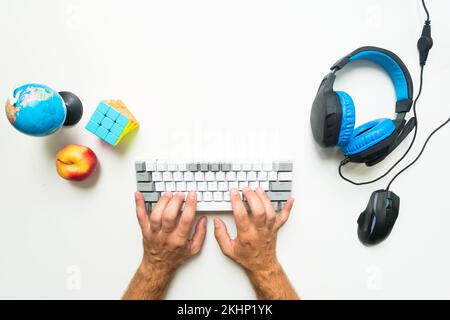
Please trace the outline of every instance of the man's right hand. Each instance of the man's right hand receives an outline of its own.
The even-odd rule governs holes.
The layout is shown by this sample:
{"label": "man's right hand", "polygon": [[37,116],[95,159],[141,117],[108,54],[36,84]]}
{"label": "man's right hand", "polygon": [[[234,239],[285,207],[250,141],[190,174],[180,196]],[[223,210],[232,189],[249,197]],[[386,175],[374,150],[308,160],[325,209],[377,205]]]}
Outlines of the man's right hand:
{"label": "man's right hand", "polygon": [[214,221],[216,238],[223,253],[243,267],[246,271],[260,299],[299,299],[292,287],[276,257],[276,239],[278,231],[288,219],[291,210],[294,202],[294,198],[289,198],[281,212],[277,214],[272,205],[267,195],[260,187],[256,191],[245,189],[242,193],[247,200],[251,213],[249,214],[237,190],[233,189],[230,194],[237,231],[236,239],[231,239],[223,221],[217,217]]}

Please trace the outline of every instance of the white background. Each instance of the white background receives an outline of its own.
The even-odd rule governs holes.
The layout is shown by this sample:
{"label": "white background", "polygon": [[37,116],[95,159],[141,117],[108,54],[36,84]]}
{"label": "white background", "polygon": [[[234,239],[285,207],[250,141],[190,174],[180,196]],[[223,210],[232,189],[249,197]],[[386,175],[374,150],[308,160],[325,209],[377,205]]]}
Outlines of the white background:
{"label": "white background", "polygon": [[[321,79],[336,60],[360,46],[373,45],[389,49],[398,54],[409,68],[417,89],[419,68],[416,44],[425,17],[419,0],[377,1],[111,1],[1,0],[0,5],[0,97],[5,100],[16,85],[31,82],[44,83],[60,91],[69,90],[79,95],[85,105],[85,115],[80,124],[45,138],[27,137],[14,130],[4,116],[0,117],[0,162],[0,298],[117,299],[123,293],[139,262],[141,255],[141,237],[135,218],[133,195],[135,189],[134,160],[140,158],[219,160],[291,159],[295,161],[295,208],[290,220],[279,234],[278,255],[289,277],[302,297],[307,299],[450,298],[449,226],[450,222],[448,152],[449,127],[434,138],[420,162],[394,184],[392,190],[401,196],[401,212],[393,233],[387,241],[374,248],[366,248],[358,242],[355,223],[373,190],[384,187],[387,181],[364,187],[355,187],[338,179],[337,168],[341,156],[337,150],[322,150],[313,142],[309,122],[310,107]],[[175,299],[253,299],[255,295],[243,271],[222,255],[213,236],[213,216],[209,216],[207,239],[201,255],[180,269],[170,287],[167,298]],[[429,132],[450,114],[448,99],[448,77],[450,70],[450,1],[428,0],[435,43],[427,65],[423,95],[418,106],[420,129],[415,154]],[[350,92],[356,104],[358,124],[379,117],[393,117],[394,90],[384,71],[368,63],[356,63],[340,73],[335,87]],[[85,130],[84,126],[99,100],[122,98],[141,123],[141,128],[114,150]],[[95,151],[101,164],[99,172],[86,183],[70,183],[57,176],[54,161],[57,150],[69,143],[85,144]],[[359,165],[346,167],[346,172],[355,179],[363,180],[375,177],[391,165],[405,149],[406,143],[375,169]],[[233,232],[231,216],[224,216]]]}

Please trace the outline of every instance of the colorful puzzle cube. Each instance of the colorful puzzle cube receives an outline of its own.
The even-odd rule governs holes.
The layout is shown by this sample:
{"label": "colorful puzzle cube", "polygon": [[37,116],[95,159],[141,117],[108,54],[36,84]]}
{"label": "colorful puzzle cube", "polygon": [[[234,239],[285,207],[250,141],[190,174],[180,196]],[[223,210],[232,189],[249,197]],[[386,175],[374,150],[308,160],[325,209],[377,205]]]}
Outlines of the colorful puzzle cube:
{"label": "colorful puzzle cube", "polygon": [[121,100],[112,100],[110,101],[102,101],[98,106],[85,128],[100,138],[112,145],[115,146],[121,141],[124,136],[139,126],[139,124],[135,118]]}

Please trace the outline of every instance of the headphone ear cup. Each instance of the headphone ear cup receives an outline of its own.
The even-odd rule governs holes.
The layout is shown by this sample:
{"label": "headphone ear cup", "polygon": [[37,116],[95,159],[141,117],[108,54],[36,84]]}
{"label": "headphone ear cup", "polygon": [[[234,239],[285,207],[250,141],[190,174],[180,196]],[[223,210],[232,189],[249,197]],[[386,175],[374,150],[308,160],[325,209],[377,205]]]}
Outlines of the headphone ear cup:
{"label": "headphone ear cup", "polygon": [[347,145],[342,148],[343,153],[347,156],[357,154],[364,151],[389,137],[397,129],[392,119],[383,118],[368,122],[356,128],[353,132],[352,137]]}
{"label": "headphone ear cup", "polygon": [[339,98],[340,103],[342,112],[342,118],[339,137],[337,145],[341,147],[346,146],[349,142],[352,136],[355,124],[355,118],[356,116],[354,103],[350,95],[343,91],[336,91],[336,93]]}

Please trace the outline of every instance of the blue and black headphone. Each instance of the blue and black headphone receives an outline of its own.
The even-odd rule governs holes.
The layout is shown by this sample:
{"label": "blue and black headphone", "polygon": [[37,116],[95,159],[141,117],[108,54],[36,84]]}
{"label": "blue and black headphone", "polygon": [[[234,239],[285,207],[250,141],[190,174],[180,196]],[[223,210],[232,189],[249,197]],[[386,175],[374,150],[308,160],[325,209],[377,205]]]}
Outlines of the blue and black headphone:
{"label": "blue and black headphone", "polygon": [[[417,134],[417,115],[416,111],[417,103],[422,91],[424,69],[430,49],[434,46],[431,34],[431,23],[430,16],[424,0],[422,0],[422,5],[427,17],[423,26],[421,35],[417,43],[419,54],[420,69],[419,88],[417,95],[413,100],[413,86],[409,71],[399,57],[387,50],[375,47],[363,47],[358,49],[341,59],[331,67],[331,71],[322,81],[313,103],[311,114],[311,124],[314,138],[322,147],[339,146],[345,157],[340,163],[338,171],[341,178],[346,181],[355,185],[367,185],[378,181],[387,176],[408,154],[414,144]],[[396,98],[395,119],[377,119],[364,124],[355,129],[355,109],[352,98],[345,92],[334,92],[333,85],[336,77],[336,73],[348,64],[358,60],[366,60],[371,61],[382,67],[389,75],[395,88]],[[398,217],[400,205],[400,198],[391,189],[392,183],[403,173],[414,165],[420,158],[433,135],[450,123],[449,117],[429,134],[416,157],[393,176],[385,188],[373,192],[366,207],[358,219],[358,237],[363,244],[372,245],[379,243],[389,236]],[[383,174],[376,178],[369,181],[357,182],[345,177],[342,172],[342,167],[349,162],[364,163],[369,167],[381,161],[399,145],[408,135],[412,130],[414,133],[409,146],[400,158]],[[406,123],[405,117],[412,107],[413,115]]]}
{"label": "blue and black headphone", "polygon": [[[345,163],[351,162],[364,163],[369,167],[381,161],[398,146],[416,125],[414,116],[406,123],[405,116],[410,110],[413,103],[413,86],[410,74],[405,65],[397,55],[385,49],[374,47],[362,47],[352,52],[337,62],[331,67],[331,71],[322,81],[312,106],[311,117],[311,124],[314,138],[322,147],[336,146],[340,147],[345,156]],[[350,95],[343,91],[333,91],[333,85],[336,77],[336,73],[348,64],[360,60],[367,60],[375,63],[383,68],[389,75],[395,88],[397,102],[395,110],[396,114],[395,119],[382,118],[370,121],[356,128],[355,123],[356,114],[354,104]]]}

